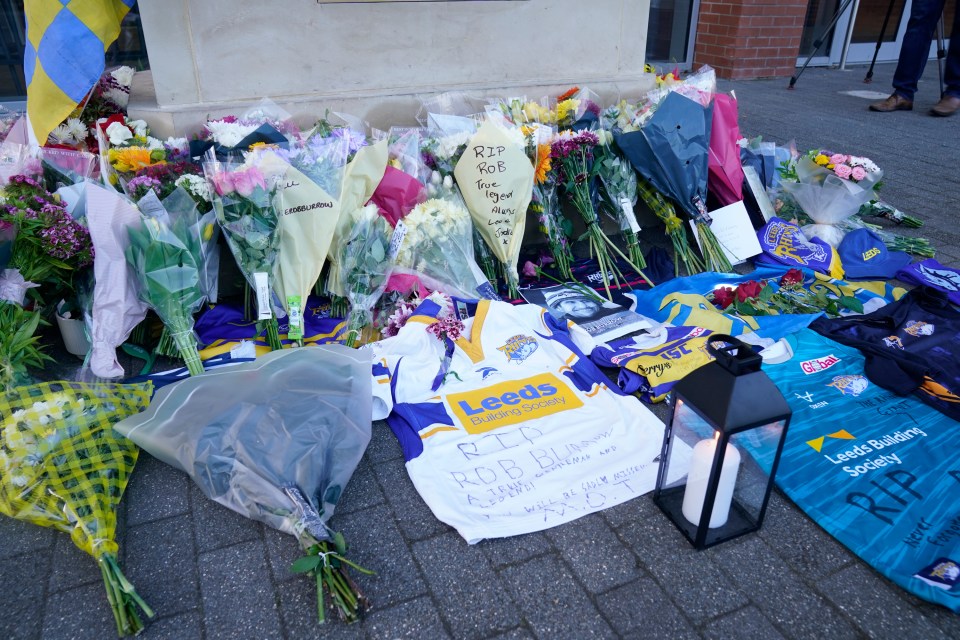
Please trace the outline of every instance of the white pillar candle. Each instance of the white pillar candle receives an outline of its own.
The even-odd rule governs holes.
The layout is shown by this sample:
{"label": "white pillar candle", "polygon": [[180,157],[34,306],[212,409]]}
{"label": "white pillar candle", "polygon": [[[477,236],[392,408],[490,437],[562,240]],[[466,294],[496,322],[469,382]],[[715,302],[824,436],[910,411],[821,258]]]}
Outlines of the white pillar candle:
{"label": "white pillar candle", "polygon": [[[709,476],[716,450],[718,437],[702,440],[693,447],[682,507],[682,512],[685,518],[693,524],[699,526],[703,510]],[[728,443],[726,449],[713,508],[708,527],[713,528],[723,526],[727,522],[741,457],[737,449]]]}

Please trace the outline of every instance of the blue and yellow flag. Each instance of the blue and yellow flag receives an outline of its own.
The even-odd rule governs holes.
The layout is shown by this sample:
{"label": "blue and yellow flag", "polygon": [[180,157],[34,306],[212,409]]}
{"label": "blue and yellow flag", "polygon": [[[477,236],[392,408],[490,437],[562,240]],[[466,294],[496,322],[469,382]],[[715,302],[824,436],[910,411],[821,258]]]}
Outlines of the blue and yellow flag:
{"label": "blue and yellow flag", "polygon": [[28,115],[38,142],[42,145],[51,131],[66,119],[98,81],[104,69],[106,50],[119,35],[121,21],[136,0],[31,0],[24,5],[27,31],[27,39],[24,55],[24,69],[27,85],[27,107]]}

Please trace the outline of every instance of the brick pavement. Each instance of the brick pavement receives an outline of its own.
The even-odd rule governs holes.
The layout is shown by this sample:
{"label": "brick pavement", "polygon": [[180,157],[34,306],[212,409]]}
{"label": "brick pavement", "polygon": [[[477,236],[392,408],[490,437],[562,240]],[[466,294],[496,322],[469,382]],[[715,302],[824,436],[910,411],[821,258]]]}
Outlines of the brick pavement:
{"label": "brick pavement", "polygon": [[[356,560],[379,573],[361,580],[375,607],[361,624],[316,626],[313,583],[286,571],[299,552],[293,539],[243,518],[206,499],[185,476],[143,453],[130,483],[119,517],[123,568],[158,615],[143,634],[146,639],[232,638],[590,638],[960,638],[957,615],[907,594],[853,556],[776,492],[761,531],[703,552],[694,552],[646,496],[548,531],[468,546],[453,530],[436,520],[415,491],[403,467],[401,450],[385,424],[376,424],[372,441],[331,523],[348,537]],[[861,84],[865,68],[852,66],[848,71],[808,69],[791,92],[785,79],[720,83],[739,94],[743,134],[784,142],[795,138],[799,147],[832,146],[871,157],[886,170],[883,198],[926,222],[915,234],[931,238],[943,263],[960,266],[960,226],[955,222],[960,201],[960,117],[936,120],[924,112],[937,98],[936,64],[930,64],[913,112],[875,114],[867,111],[868,99],[841,93],[866,90],[888,93],[893,65],[878,65],[874,85]],[[0,638],[111,638],[114,627],[95,564],[60,533],[0,518],[0,581],[8,593],[0,612]]]}

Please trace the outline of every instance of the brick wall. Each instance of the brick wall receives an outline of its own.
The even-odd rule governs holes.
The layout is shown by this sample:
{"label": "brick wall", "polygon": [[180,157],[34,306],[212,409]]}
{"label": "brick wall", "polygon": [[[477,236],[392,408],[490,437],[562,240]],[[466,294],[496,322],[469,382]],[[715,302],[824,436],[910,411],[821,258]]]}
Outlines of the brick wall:
{"label": "brick wall", "polygon": [[694,55],[694,69],[706,63],[715,69],[719,77],[730,79],[791,76],[795,71],[808,0],[701,0]]}

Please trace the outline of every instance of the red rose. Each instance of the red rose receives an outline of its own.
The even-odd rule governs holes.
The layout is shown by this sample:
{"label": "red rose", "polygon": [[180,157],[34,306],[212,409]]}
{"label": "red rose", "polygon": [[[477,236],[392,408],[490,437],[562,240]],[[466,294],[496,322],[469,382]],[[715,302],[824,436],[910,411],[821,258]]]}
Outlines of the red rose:
{"label": "red rose", "polygon": [[733,303],[734,299],[733,289],[722,287],[713,291],[713,303],[721,309],[725,309]]}
{"label": "red rose", "polygon": [[804,276],[802,271],[793,267],[783,275],[779,281],[780,286],[788,286],[800,284],[804,281]]}
{"label": "red rose", "polygon": [[736,290],[736,297],[739,302],[745,302],[746,300],[758,297],[762,289],[762,285],[756,281],[751,280],[740,284]]}
{"label": "red rose", "polygon": [[98,122],[97,126],[105,133],[107,128],[113,123],[117,122],[125,126],[125,120],[123,114],[114,114],[105,119],[103,122]]}

